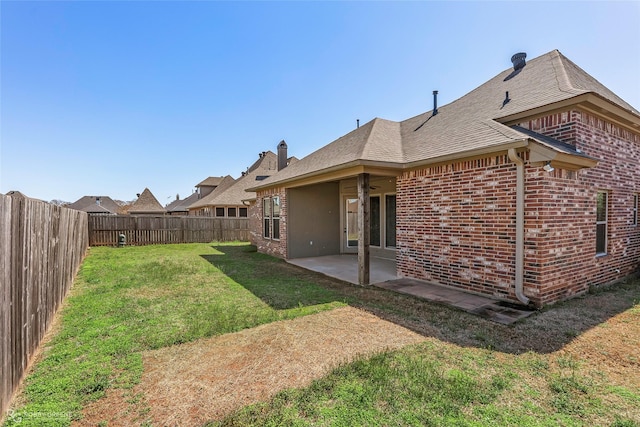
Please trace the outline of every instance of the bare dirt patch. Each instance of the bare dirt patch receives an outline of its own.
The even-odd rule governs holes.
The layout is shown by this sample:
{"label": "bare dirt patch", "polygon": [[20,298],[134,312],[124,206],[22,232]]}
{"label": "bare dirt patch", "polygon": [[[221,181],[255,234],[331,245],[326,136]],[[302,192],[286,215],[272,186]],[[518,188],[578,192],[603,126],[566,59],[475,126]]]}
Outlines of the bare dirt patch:
{"label": "bare dirt patch", "polygon": [[[306,386],[339,365],[348,362],[361,355],[368,355],[388,349],[394,349],[426,340],[421,335],[356,308],[346,307],[290,320],[277,322],[235,333],[143,353],[144,372],[141,383],[136,388],[144,391],[145,399],[150,411],[148,415],[154,424],[170,426],[199,425],[213,419],[219,419],[245,405],[268,399],[285,388]],[[134,421],[136,414],[120,412],[119,420],[114,418],[113,408],[118,406],[118,390],[99,402],[99,407],[111,409],[111,416],[100,418],[109,412],[101,411],[97,406],[85,408],[84,419],[77,425],[93,425],[101,420],[110,419],[112,425]]]}

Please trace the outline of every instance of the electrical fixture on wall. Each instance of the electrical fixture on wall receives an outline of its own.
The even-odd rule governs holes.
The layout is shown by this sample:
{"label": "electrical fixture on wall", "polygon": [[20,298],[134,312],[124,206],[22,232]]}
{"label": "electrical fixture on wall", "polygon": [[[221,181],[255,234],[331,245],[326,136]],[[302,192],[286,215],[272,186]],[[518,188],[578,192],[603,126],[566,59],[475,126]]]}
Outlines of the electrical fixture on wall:
{"label": "electrical fixture on wall", "polygon": [[550,172],[554,171],[554,167],[552,166],[550,161],[547,161],[543,168],[546,172]]}

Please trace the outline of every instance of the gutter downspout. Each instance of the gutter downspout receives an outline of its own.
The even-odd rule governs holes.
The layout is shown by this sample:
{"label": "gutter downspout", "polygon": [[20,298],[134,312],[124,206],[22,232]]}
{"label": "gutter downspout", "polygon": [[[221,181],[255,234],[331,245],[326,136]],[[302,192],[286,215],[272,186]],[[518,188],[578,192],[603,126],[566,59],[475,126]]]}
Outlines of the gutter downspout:
{"label": "gutter downspout", "polygon": [[527,306],[530,301],[523,293],[524,265],[524,197],[525,190],[524,161],[518,155],[514,148],[509,148],[508,153],[509,159],[516,164],[517,169],[516,196],[516,226],[515,271],[515,292],[517,299]]}

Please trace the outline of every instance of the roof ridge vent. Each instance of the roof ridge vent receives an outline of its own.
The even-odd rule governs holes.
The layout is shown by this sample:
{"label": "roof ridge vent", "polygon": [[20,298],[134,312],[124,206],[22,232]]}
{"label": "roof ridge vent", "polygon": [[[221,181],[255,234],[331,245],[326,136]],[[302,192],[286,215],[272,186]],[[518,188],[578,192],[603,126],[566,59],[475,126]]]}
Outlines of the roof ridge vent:
{"label": "roof ridge vent", "polygon": [[514,54],[511,58],[511,62],[513,63],[513,67],[515,71],[517,71],[521,69],[526,65],[526,60],[525,62],[526,56],[527,56],[525,52],[521,52]]}

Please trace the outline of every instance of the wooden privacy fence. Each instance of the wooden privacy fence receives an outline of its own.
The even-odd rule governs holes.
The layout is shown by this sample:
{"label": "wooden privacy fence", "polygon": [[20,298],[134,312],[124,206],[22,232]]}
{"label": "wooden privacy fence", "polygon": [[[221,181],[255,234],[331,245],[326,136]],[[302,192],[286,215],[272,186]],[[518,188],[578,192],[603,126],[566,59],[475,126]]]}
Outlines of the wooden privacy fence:
{"label": "wooden privacy fence", "polygon": [[60,207],[37,200],[0,195],[0,336],[0,420],[7,410],[9,402],[42,338],[50,325],[55,313],[70,287],[88,247],[87,216],[85,212]]}
{"label": "wooden privacy fence", "polygon": [[248,218],[220,218],[185,216],[180,217],[172,216],[116,215],[89,215],[89,246],[117,246],[119,234],[125,234],[125,245],[139,245],[181,243],[205,243],[215,241],[249,241],[249,223]]}

